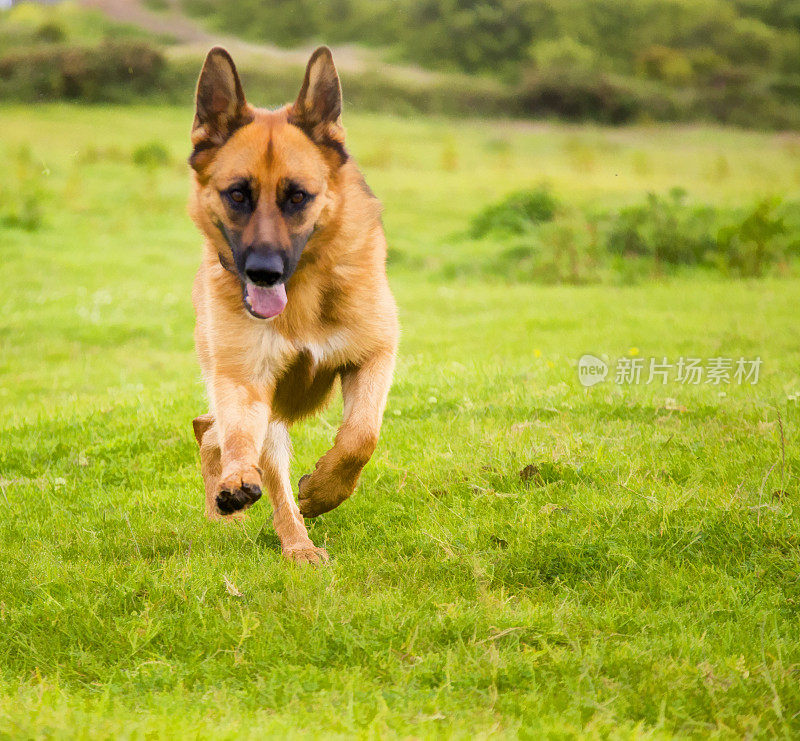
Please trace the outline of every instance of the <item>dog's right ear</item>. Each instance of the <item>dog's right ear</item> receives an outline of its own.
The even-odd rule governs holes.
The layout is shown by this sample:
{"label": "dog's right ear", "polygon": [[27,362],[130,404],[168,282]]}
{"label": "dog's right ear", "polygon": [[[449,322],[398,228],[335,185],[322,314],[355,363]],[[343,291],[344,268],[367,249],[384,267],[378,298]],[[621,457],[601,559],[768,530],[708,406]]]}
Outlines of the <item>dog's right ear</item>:
{"label": "dog's right ear", "polygon": [[233,61],[228,52],[220,47],[214,47],[208,54],[199,77],[196,94],[196,109],[191,138],[194,149],[189,159],[190,165],[196,170],[201,170],[213,157],[215,151],[239,128],[253,120],[252,113],[245,99],[241,83]]}

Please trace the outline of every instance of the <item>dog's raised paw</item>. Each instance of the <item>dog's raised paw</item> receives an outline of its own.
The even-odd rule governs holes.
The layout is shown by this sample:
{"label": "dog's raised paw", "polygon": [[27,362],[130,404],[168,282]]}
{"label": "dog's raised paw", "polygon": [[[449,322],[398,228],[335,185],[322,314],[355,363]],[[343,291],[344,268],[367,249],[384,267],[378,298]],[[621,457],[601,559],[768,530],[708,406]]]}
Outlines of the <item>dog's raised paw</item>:
{"label": "dog's raised paw", "polygon": [[216,504],[217,508],[222,515],[230,515],[245,509],[253,504],[261,498],[262,492],[260,485],[252,482],[240,481],[237,483],[225,482],[221,483],[216,498]]}
{"label": "dog's raised paw", "polygon": [[324,506],[315,495],[316,491],[310,474],[305,474],[298,480],[298,504],[301,514],[306,518],[313,518],[331,509]]}
{"label": "dog's raised paw", "polygon": [[325,496],[325,488],[318,486],[311,474],[305,474],[298,480],[298,503],[299,509],[303,517],[308,518],[313,518],[333,510],[343,499],[336,499],[332,500]]}
{"label": "dog's raised paw", "polygon": [[232,467],[228,473],[224,471],[219,481],[215,501],[217,509],[224,517],[246,509],[260,499],[262,495],[261,484],[261,471],[255,467],[244,467],[240,469]]}
{"label": "dog's raised paw", "polygon": [[326,550],[323,548],[313,547],[309,547],[292,549],[285,549],[281,552],[286,559],[295,563],[303,564],[308,563],[314,565],[321,565],[329,563],[329,556]]}

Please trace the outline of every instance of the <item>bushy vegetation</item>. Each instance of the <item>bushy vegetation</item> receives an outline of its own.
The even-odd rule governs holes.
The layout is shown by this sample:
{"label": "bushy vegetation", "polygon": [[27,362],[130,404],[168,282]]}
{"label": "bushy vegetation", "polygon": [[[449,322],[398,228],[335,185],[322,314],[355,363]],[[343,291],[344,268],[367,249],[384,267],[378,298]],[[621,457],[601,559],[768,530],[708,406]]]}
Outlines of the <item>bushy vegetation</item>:
{"label": "bushy vegetation", "polygon": [[[71,100],[89,102],[129,102],[145,100],[163,102],[190,102],[203,58],[195,53],[168,60],[163,46],[172,40],[167,36],[154,39],[136,27],[112,22],[102,14],[65,2],[51,9],[25,2],[8,11],[0,11],[0,96],[4,100],[35,102],[46,100]],[[387,77],[373,70],[346,76],[347,102],[349,108],[407,114],[420,113],[497,116],[517,113],[513,93],[499,82],[458,76],[425,81]],[[295,64],[249,67],[246,63],[238,65],[251,99],[265,105],[280,105],[296,96],[304,68]]]}
{"label": "bushy vegetation", "polygon": [[498,203],[487,207],[474,217],[471,226],[471,236],[479,238],[492,233],[521,234],[538,224],[553,221],[559,202],[547,187],[543,186],[535,189],[514,192]]}
{"label": "bushy vegetation", "polygon": [[[704,119],[755,127],[790,128],[800,126],[800,35],[796,10],[789,0],[688,2],[684,0],[567,0],[506,0],[490,3],[468,0],[288,0],[266,3],[257,0],[223,3],[219,0],[183,0],[183,7],[223,32],[286,46],[315,41],[380,46],[384,59],[419,64],[442,73],[432,77],[391,74],[369,65],[344,77],[349,107],[401,113],[440,113],[460,115],[547,117],[618,124],[645,120],[686,121]],[[18,100],[65,99],[126,101],[134,99],[185,100],[191,97],[201,59],[196,52],[165,62],[161,49],[170,37],[150,38],[142,31],[67,2],[52,8],[23,4],[0,14],[0,96]],[[267,93],[269,101],[282,102],[295,93],[299,71],[294,65],[245,63],[240,66],[256,94]]]}
{"label": "bushy vegetation", "polygon": [[44,204],[48,197],[45,181],[45,173],[40,163],[35,162],[30,146],[23,145],[14,151],[6,154],[4,161],[4,176],[0,182],[0,227],[18,229],[30,232],[38,230],[43,224]]}
{"label": "bushy vegetation", "polygon": [[158,90],[165,68],[165,61],[160,51],[148,43],[139,41],[105,41],[95,47],[85,47],[57,44],[8,52],[0,57],[0,94],[17,99],[53,100],[62,99],[88,102],[111,101],[123,102],[133,97],[147,96]]}
{"label": "bushy vegetation", "polygon": [[135,164],[148,170],[153,170],[159,167],[169,165],[171,159],[168,150],[161,142],[155,141],[151,141],[135,148],[132,154],[132,160]]}
{"label": "bushy vegetation", "polygon": [[206,17],[217,26],[249,38],[289,46],[320,39],[392,45],[403,58],[426,66],[514,75],[523,67],[603,69],[624,73],[638,71],[644,76],[682,83],[692,78],[720,73],[730,66],[765,67],[792,74],[800,71],[800,62],[795,55],[800,29],[800,17],[795,0],[711,0],[701,3],[671,0],[501,0],[491,3],[480,0],[284,0],[268,3],[251,0],[240,0],[234,7],[219,0],[181,0],[184,7],[192,13]]}
{"label": "bushy vegetation", "polygon": [[705,204],[689,203],[685,189],[674,188],[666,195],[648,194],[643,202],[608,211],[578,210],[560,203],[545,185],[531,190],[517,192],[479,212],[472,220],[469,235],[473,238],[485,238],[507,245],[497,253],[486,250],[484,260],[465,263],[450,261],[443,270],[449,276],[480,273],[513,281],[589,283],[606,280],[628,282],[688,266],[704,268],[731,276],[757,277],[769,272],[785,274],[800,255],[800,202],[783,202],[776,198],[760,199],[750,207],[724,210]]}
{"label": "bushy vegetation", "polygon": [[166,65],[162,51],[144,33],[134,27],[110,22],[102,13],[79,8],[69,3],[46,8],[29,4],[22,4],[0,15],[0,98],[33,101],[65,99],[89,102],[108,101],[124,101],[151,95],[164,85]]}
{"label": "bushy vegetation", "polygon": [[216,0],[183,0],[183,6],[215,27],[257,41],[269,41],[286,46],[312,41],[365,43],[388,47],[395,58],[433,68],[494,76],[509,84],[519,95],[519,109],[510,112],[620,123],[644,116],[667,120],[706,118],[746,125],[792,126],[800,124],[797,100],[800,87],[800,11],[795,0],[710,0],[704,3],[681,0],[502,0],[490,3],[483,0],[287,0],[269,3],[247,0],[232,4]]}

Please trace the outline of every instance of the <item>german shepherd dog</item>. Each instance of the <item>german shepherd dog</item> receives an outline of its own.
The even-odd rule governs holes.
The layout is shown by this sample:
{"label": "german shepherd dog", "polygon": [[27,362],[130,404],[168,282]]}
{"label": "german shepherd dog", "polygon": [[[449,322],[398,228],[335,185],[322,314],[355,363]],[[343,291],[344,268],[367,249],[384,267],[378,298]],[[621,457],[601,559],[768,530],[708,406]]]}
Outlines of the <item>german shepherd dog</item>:
{"label": "german shepherd dog", "polygon": [[[194,177],[189,213],[206,240],[192,295],[196,316],[195,343],[211,411],[193,421],[205,486],[207,517],[236,516],[258,500],[265,486],[271,500],[274,526],[285,557],[296,562],[325,563],[329,555],[311,542],[304,521],[335,508],[353,493],[361,472],[375,449],[394,368],[399,332],[396,308],[385,272],[386,246],[379,205],[345,148],[341,120],[342,90],[330,50],[322,46],[311,55],[296,102],[273,111],[248,105],[231,55],[218,46],[209,52],[198,80],[190,162]],[[289,471],[291,450],[289,425],[323,408],[339,378],[343,397],[343,419],[332,448],[317,462],[314,472],[299,479],[299,506],[293,497]]]}

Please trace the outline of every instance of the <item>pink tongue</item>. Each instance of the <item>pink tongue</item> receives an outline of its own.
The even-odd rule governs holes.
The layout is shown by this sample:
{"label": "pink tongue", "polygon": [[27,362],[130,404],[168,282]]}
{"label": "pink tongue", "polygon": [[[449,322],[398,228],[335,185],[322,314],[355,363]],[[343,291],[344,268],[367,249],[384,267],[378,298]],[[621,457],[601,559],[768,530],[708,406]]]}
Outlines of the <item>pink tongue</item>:
{"label": "pink tongue", "polygon": [[276,316],[282,312],[286,305],[287,299],[285,285],[281,284],[273,287],[264,287],[249,283],[247,285],[247,300],[251,309],[257,314],[264,318],[270,318]]}

